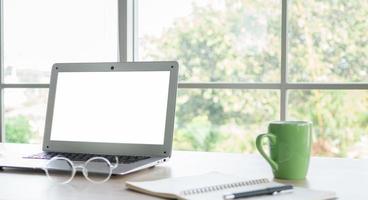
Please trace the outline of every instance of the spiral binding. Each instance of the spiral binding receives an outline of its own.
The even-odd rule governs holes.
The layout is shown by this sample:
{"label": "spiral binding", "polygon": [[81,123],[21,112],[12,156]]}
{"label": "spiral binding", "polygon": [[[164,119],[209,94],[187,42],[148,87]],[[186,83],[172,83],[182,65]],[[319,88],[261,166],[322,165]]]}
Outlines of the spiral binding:
{"label": "spiral binding", "polygon": [[198,188],[190,189],[182,191],[181,194],[185,196],[188,195],[192,195],[205,193],[223,190],[233,188],[247,186],[261,184],[265,183],[269,183],[269,180],[264,178],[262,179],[258,179],[246,181],[236,182],[232,183],[224,184],[209,186]]}

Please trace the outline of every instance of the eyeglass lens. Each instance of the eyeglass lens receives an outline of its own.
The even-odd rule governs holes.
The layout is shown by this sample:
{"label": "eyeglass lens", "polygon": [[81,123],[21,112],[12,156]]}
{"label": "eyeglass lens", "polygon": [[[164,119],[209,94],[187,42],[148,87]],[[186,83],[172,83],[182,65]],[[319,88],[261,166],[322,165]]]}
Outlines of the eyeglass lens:
{"label": "eyeglass lens", "polygon": [[70,182],[73,177],[73,174],[74,172],[72,163],[71,163],[67,160],[63,158],[53,158],[47,163],[46,168],[47,171],[46,172],[47,175],[51,180],[62,184]]}
{"label": "eyeglass lens", "polygon": [[110,178],[111,174],[111,167],[109,162],[108,164],[108,161],[101,158],[91,158],[85,165],[84,174],[89,181],[96,183],[102,183],[106,181]]}

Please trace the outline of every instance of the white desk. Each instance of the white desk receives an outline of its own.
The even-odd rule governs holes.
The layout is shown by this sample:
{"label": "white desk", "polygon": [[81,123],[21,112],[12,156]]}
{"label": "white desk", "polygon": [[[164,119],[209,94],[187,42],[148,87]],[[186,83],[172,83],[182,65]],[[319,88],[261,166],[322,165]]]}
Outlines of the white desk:
{"label": "white desk", "polygon": [[[182,152],[178,151],[173,153],[172,159],[167,163],[145,170],[124,176],[116,176],[111,178],[107,183],[101,184],[92,184],[85,180],[83,176],[77,175],[71,183],[66,185],[58,185],[49,181],[42,171],[37,171],[6,169],[0,172],[0,200],[5,199],[32,199],[37,200],[64,199],[86,199],[90,200],[97,199],[117,199],[121,200],[126,199],[132,200],[137,199],[160,199],[153,197],[126,190],[124,183],[127,180],[151,180],[170,177],[174,177],[199,174],[211,171],[217,171],[245,176],[253,176],[272,178],[271,170],[267,163],[258,155],[233,154],[225,153],[187,152]],[[331,190],[336,192],[340,199],[354,200],[361,199],[368,200],[368,160],[362,160],[331,158],[312,158],[310,168],[306,181],[287,182],[297,185],[305,187],[323,190]],[[37,147],[29,145],[20,145],[0,144],[0,149],[15,153],[39,151]]]}

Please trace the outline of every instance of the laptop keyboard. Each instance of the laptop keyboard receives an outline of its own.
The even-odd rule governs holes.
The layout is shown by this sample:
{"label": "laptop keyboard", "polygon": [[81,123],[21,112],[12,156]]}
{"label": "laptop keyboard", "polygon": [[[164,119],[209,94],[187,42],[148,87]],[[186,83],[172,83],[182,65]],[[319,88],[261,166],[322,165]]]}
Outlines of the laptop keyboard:
{"label": "laptop keyboard", "polygon": [[[27,156],[23,158],[36,159],[50,159],[53,157],[58,156],[62,156],[67,158],[73,161],[86,161],[90,158],[100,156],[98,157],[103,157],[107,159],[113,164],[116,162],[115,157],[116,156],[108,155],[92,154],[72,153],[49,152],[42,152],[40,153]],[[143,156],[120,156],[122,155],[118,156],[119,163],[127,164],[132,163],[150,158],[151,157]]]}

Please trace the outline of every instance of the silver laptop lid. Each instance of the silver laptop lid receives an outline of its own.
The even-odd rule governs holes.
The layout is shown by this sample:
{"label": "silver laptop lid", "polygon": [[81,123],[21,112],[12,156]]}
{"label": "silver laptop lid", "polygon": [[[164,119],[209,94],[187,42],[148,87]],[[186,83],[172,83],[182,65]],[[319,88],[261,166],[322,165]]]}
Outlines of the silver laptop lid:
{"label": "silver laptop lid", "polygon": [[52,68],[43,145],[43,151],[125,155],[170,156],[172,147],[178,74],[178,63],[174,61],[157,62],[105,63],[55,63]]}

